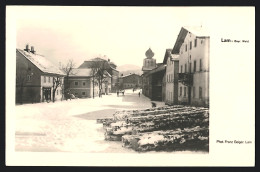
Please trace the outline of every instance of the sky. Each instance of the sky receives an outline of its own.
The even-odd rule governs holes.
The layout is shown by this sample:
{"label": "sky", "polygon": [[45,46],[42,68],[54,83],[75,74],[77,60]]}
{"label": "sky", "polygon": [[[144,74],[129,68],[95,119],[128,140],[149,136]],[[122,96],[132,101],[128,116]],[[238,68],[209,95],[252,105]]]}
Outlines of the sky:
{"label": "sky", "polygon": [[[208,29],[220,32],[223,28],[232,34],[232,26],[229,31],[227,26],[231,21],[238,24],[242,21],[246,21],[248,19],[241,14],[241,8],[233,8],[231,13],[231,7],[227,8],[199,7],[84,7],[76,6],[72,7],[58,6],[21,6],[15,8],[16,28],[16,47],[24,49],[26,44],[33,46],[38,54],[42,54],[56,64],[60,63],[65,64],[69,59],[73,59],[77,66],[89,59],[100,56],[105,56],[110,59],[118,66],[126,64],[133,64],[142,67],[146,49],[151,48],[154,53],[154,57],[158,63],[162,63],[166,48],[173,48],[174,44],[182,26],[201,26]],[[236,17],[239,13],[242,16]]]}

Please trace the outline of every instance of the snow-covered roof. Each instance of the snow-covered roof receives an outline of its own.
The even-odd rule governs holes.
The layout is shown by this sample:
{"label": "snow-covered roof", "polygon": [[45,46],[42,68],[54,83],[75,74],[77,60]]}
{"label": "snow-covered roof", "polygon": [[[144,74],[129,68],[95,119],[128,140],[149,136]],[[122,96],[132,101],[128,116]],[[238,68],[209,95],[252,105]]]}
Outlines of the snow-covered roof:
{"label": "snow-covered roof", "polygon": [[164,70],[165,70],[167,65],[163,64],[164,63],[159,63],[157,67],[147,73],[147,75],[149,75],[155,73],[160,72]]}
{"label": "snow-covered roof", "polygon": [[32,53],[19,49],[15,49],[20,53],[27,59],[32,63],[40,70],[45,73],[56,74],[61,75],[65,75],[65,73],[56,66],[53,64],[47,59],[44,56]]}
{"label": "snow-covered roof", "polygon": [[171,53],[172,49],[169,48],[167,49],[166,50],[163,62],[165,65],[167,63],[168,57],[172,56],[171,55]]}
{"label": "snow-covered roof", "polygon": [[133,73],[132,74],[128,74],[128,75],[121,76],[121,78],[127,77],[132,75],[136,75],[140,76],[140,75]]}
{"label": "snow-covered roof", "polygon": [[81,69],[77,68],[74,68],[69,76],[72,77],[87,77],[92,76],[92,69],[87,69],[83,68],[85,69],[79,68]]}

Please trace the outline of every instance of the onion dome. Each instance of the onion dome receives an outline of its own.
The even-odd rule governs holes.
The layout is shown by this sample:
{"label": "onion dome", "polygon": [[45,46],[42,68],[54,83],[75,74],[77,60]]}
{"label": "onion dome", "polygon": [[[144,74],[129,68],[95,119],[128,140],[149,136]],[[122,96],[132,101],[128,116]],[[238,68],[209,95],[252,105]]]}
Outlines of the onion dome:
{"label": "onion dome", "polygon": [[155,55],[154,54],[150,48],[146,51],[146,53],[145,54],[147,58],[151,58]]}

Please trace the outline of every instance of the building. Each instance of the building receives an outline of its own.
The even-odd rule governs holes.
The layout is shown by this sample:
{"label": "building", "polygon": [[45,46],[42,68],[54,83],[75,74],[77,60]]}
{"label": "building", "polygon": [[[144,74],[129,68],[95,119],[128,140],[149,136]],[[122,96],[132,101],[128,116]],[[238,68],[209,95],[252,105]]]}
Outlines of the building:
{"label": "building", "polygon": [[166,49],[166,50],[163,62],[166,66],[165,79],[165,89],[164,98],[165,104],[171,105],[176,104],[178,104],[178,81],[179,63],[179,55],[177,54],[171,54],[172,49]]}
{"label": "building", "polygon": [[184,104],[189,104],[203,106],[209,106],[209,54],[210,38],[209,36],[202,27],[182,27],[176,41],[171,53],[174,54],[179,54],[179,84],[178,99],[179,103]]}
{"label": "building", "polygon": [[142,86],[142,77],[140,75],[134,74],[128,74],[130,75],[121,76],[119,79],[119,83],[120,85],[123,89],[138,88]]}
{"label": "building", "polygon": [[165,73],[166,65],[165,65],[162,63],[157,63],[156,65],[157,67],[147,72],[146,72],[142,75],[143,81],[143,87],[142,92],[145,96],[149,97],[152,101],[164,101],[164,88],[163,81]]}
{"label": "building", "polygon": [[79,69],[75,68],[77,69],[73,69],[68,79],[69,83],[70,93],[74,95],[79,98],[89,98],[94,96],[94,97],[98,96],[99,92],[99,89],[98,84],[96,80],[93,80],[92,71],[91,69]]}
{"label": "building", "polygon": [[150,48],[146,51],[146,54],[145,52],[146,57],[143,61],[143,65],[142,69],[143,73],[149,72],[150,71],[156,67],[156,59],[153,58],[154,54]]}
{"label": "building", "polygon": [[23,49],[16,49],[16,103],[28,103],[41,102],[53,100],[60,100],[63,98],[63,88],[64,78],[65,74],[57,67],[54,65],[45,57],[36,53],[33,46],[29,50],[29,45],[26,45],[26,49],[22,50]]}
{"label": "building", "polygon": [[102,58],[97,57],[87,61],[85,61],[78,67],[79,69],[84,68],[86,68],[91,69],[94,65],[94,67],[99,65],[98,63],[102,62],[103,68],[111,75],[110,80],[112,81],[107,81],[107,84],[111,84],[112,85],[108,87],[108,93],[112,92],[116,92],[118,85],[119,71],[116,70],[116,66],[117,67],[114,63],[110,61],[110,59],[107,60]]}

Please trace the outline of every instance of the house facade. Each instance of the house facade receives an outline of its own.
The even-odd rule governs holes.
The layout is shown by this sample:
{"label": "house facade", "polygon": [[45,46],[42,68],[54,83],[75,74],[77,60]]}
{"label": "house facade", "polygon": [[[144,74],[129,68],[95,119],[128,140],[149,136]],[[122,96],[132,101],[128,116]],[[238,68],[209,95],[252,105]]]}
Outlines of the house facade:
{"label": "house facade", "polygon": [[178,81],[179,63],[179,55],[177,54],[171,54],[172,49],[167,49],[165,53],[164,59],[163,63],[166,64],[165,81],[165,93],[164,91],[165,96],[164,98],[165,104],[171,105],[178,104]]}
{"label": "house facade", "polygon": [[143,85],[142,92],[145,96],[150,98],[153,101],[164,101],[165,88],[164,87],[164,80],[166,65],[165,65],[161,63],[156,65],[157,67],[148,72],[146,72],[142,75],[143,81]]}
{"label": "house facade", "polygon": [[[109,93],[112,92],[116,92],[117,88],[117,85],[119,81],[119,71],[116,70],[116,66],[117,67],[114,63],[110,61],[110,59],[107,60],[102,58],[93,58],[93,59],[86,61],[85,61],[77,68],[82,69],[91,69],[94,65],[95,67],[97,63],[102,62],[103,64],[103,68],[108,72],[110,76],[106,79],[106,83],[105,87],[107,88],[107,92]],[[108,81],[109,80],[111,81]],[[102,87],[103,89],[103,86]]]}
{"label": "house facade", "polygon": [[178,99],[179,103],[184,104],[189,104],[203,106],[209,106],[209,54],[210,38],[206,32],[204,31],[202,27],[182,27],[172,51],[172,54],[179,54],[179,92]]}
{"label": "house facade", "polygon": [[55,100],[61,100],[63,97],[64,74],[59,68],[54,65],[45,57],[41,55],[36,54],[32,46],[30,50],[28,45],[26,45],[26,49],[22,50],[23,49],[16,49],[16,103],[29,103],[50,101],[54,99]]}
{"label": "house facade", "polygon": [[121,76],[119,80],[120,84],[121,85],[123,89],[138,88],[142,86],[142,77],[140,75],[134,74],[128,74],[130,75]]}
{"label": "house facade", "polygon": [[98,96],[99,93],[98,84],[96,80],[94,80],[94,85],[93,83],[93,79],[91,71],[91,69],[73,69],[68,79],[70,88],[70,93],[74,95],[79,98],[89,98],[94,96],[94,97]]}

